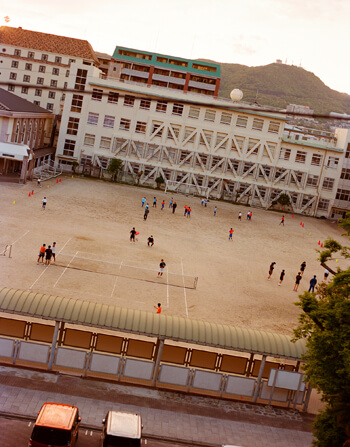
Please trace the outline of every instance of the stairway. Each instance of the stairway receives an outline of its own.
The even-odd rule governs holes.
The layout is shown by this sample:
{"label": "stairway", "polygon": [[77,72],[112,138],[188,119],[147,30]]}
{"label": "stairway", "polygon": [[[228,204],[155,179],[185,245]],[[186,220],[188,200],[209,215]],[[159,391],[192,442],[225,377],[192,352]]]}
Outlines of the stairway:
{"label": "stairway", "polygon": [[62,169],[57,162],[50,160],[49,162],[45,162],[39,166],[34,169],[33,178],[36,179],[40,178],[42,182],[43,181],[56,177],[62,174]]}

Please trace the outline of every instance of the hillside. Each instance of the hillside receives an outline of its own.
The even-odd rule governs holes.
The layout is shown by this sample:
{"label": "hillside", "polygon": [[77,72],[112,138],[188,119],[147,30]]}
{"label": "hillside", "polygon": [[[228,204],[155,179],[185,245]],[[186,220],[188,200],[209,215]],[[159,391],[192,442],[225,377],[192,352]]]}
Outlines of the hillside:
{"label": "hillside", "polygon": [[224,97],[228,97],[232,89],[239,88],[244,92],[243,101],[250,102],[255,102],[258,90],[257,102],[263,105],[285,108],[289,104],[294,104],[305,105],[315,110],[315,113],[327,113],[331,112],[346,113],[350,114],[350,95],[333,90],[326,86],[318,77],[302,68],[295,66],[274,63],[266,66],[250,67],[237,64],[229,64],[221,63],[221,84],[219,96]]}

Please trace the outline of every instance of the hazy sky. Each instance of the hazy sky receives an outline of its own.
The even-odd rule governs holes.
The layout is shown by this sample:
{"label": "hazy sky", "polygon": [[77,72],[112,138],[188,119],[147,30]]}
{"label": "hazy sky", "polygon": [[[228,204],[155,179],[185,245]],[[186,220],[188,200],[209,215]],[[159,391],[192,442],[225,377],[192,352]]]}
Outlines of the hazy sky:
{"label": "hazy sky", "polygon": [[116,45],[188,58],[205,58],[219,62],[236,63],[252,66],[266,65],[281,59],[289,64],[300,65],[320,78],[327,85],[336,90],[350,94],[349,74],[350,70],[349,44],[350,40],[350,0],[102,0],[98,1],[86,0],[0,0],[1,24],[6,25],[4,17],[10,16],[9,26],[62,35],[88,40],[96,51],[112,54]]}

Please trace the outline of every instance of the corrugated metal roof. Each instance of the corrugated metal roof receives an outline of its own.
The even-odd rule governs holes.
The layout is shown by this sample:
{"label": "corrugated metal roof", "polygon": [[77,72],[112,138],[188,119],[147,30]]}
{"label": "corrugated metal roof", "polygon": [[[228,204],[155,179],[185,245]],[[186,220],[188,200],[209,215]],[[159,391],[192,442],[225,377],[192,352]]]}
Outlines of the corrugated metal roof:
{"label": "corrugated metal roof", "polygon": [[290,342],[290,337],[286,335],[238,327],[205,322],[200,320],[164,315],[120,307],[44,294],[35,292],[16,289],[0,288],[0,311],[75,324],[85,325],[93,327],[139,334],[154,337],[162,337],[173,340],[247,352],[256,353],[299,360],[305,351],[305,340],[299,340],[295,343]]}

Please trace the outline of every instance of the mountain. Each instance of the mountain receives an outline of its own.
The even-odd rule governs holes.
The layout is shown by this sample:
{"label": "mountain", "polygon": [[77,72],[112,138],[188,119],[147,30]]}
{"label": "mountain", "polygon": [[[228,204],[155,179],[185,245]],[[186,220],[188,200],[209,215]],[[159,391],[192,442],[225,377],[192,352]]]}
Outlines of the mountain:
{"label": "mountain", "polygon": [[290,65],[275,63],[264,66],[252,67],[236,64],[220,63],[221,69],[221,84],[219,96],[224,97],[229,97],[231,91],[236,87],[244,92],[243,101],[248,102],[252,102],[257,101],[260,105],[286,108],[288,104],[295,104],[308,106],[313,109],[317,113],[325,113],[334,112],[350,114],[350,95],[333,90],[328,87],[316,76],[311,72],[307,71],[300,67]]}

